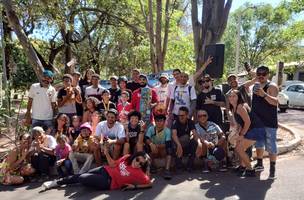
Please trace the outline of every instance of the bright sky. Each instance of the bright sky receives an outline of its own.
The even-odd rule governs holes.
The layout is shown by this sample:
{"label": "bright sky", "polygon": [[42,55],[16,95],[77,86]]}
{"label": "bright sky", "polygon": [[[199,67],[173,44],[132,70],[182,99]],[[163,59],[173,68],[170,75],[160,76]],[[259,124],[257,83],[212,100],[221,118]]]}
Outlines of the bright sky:
{"label": "bright sky", "polygon": [[233,12],[235,10],[246,3],[246,2],[250,2],[252,4],[258,4],[262,3],[267,4],[271,4],[272,6],[276,6],[281,2],[283,1],[281,0],[249,0],[251,1],[247,0],[233,0],[232,3],[231,11]]}

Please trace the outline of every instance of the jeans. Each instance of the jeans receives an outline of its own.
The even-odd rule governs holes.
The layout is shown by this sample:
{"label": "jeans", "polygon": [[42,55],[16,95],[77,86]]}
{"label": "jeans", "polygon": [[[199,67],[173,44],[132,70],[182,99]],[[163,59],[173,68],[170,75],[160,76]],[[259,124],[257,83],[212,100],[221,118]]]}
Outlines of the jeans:
{"label": "jeans", "polygon": [[[74,172],[74,174],[81,174],[87,172],[90,168],[94,158],[92,154],[88,153],[71,152],[69,155],[69,159],[71,160]],[[79,171],[79,168],[78,161],[83,162],[85,162],[84,163],[81,169]]]}
{"label": "jeans", "polygon": [[49,174],[49,170],[50,166],[54,166],[56,159],[57,158],[53,155],[45,154],[47,153],[39,152],[41,153],[37,153],[33,155],[32,155],[31,159],[31,163],[33,167],[36,171],[39,174],[43,174],[47,175]]}
{"label": "jeans", "polygon": [[[66,159],[66,161],[65,159],[61,165],[57,167],[57,171],[61,178],[62,177],[63,177],[67,175],[72,175],[73,170],[72,163],[69,159]],[[66,174],[63,169],[63,168],[65,168]]]}
{"label": "jeans", "polygon": [[100,190],[109,190],[111,185],[111,178],[108,173],[104,168],[105,167],[99,167],[91,170],[86,173],[82,174],[78,174],[71,176],[66,177],[61,180],[57,181],[57,184],[60,185],[67,185],[71,184],[80,183],[85,186],[94,188]]}
{"label": "jeans", "polygon": [[266,151],[270,154],[277,154],[277,146],[276,142],[277,134],[277,128],[275,128],[265,127],[266,134],[266,138],[265,138],[261,140],[257,140],[257,141],[255,145],[257,149],[263,149],[265,146]]}
{"label": "jeans", "polygon": [[52,118],[51,120],[42,120],[32,119],[32,127],[39,126],[41,126],[43,128],[44,126],[49,128],[53,129],[53,122]]}

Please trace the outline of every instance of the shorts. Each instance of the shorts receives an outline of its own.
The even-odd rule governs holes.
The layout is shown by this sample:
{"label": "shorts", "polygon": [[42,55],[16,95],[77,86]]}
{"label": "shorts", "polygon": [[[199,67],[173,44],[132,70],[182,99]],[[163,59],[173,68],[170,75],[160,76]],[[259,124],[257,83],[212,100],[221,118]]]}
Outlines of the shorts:
{"label": "shorts", "polygon": [[[172,142],[173,141],[166,141],[165,144],[166,155],[173,155]],[[151,149],[149,145],[145,145],[144,148],[145,152],[149,154],[151,153]]]}
{"label": "shorts", "polygon": [[256,148],[259,149],[263,149],[265,145],[265,147],[266,151],[270,154],[277,154],[277,145],[276,141],[277,135],[277,128],[275,128],[265,127],[266,135],[267,136],[263,139],[259,140],[258,139],[255,145]]}
{"label": "shorts", "polygon": [[250,130],[244,135],[244,138],[251,140],[260,141],[265,140],[266,134],[265,128],[254,128]]}

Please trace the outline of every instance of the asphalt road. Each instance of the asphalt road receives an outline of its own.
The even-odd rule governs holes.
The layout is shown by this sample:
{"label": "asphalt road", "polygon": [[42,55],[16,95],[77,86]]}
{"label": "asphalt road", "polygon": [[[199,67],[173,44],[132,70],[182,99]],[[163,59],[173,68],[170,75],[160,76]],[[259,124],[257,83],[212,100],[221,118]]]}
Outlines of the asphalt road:
{"label": "asphalt road", "polygon": [[[17,187],[9,186],[0,186],[0,199],[7,200],[13,199],[20,200],[53,199],[118,199],[167,199],[182,199],[191,198],[191,200],[200,199],[213,199],[217,200],[224,199],[233,199],[258,200],[262,199],[277,200],[285,199],[300,200],[304,199],[304,191],[301,177],[304,177],[304,155],[300,152],[295,155],[287,155],[279,157],[277,164],[277,179],[273,181],[267,180],[269,167],[267,161],[265,161],[265,171],[255,178],[246,178],[242,179],[231,172],[213,172],[209,174],[201,174],[199,170],[194,173],[185,173],[174,176],[171,181],[165,181],[160,177],[156,177],[153,188],[145,190],[131,191],[121,192],[123,191],[109,191],[101,192],[82,187],[78,185],[49,190],[50,191],[42,191],[41,183],[25,184]],[[279,113],[279,121],[290,126],[299,131],[303,129],[304,119],[304,110],[288,110],[287,113]],[[302,136],[304,139],[304,132]]]}

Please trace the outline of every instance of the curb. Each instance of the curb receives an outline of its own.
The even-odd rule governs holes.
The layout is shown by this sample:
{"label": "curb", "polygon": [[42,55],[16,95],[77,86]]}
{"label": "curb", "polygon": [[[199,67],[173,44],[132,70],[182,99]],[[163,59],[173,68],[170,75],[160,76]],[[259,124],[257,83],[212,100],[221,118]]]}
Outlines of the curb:
{"label": "curb", "polygon": [[281,128],[286,131],[290,132],[294,137],[294,139],[290,141],[287,145],[278,145],[278,155],[283,154],[292,150],[296,148],[301,142],[301,138],[297,132],[291,127],[287,125],[285,125],[281,123],[279,123],[279,128]]}

